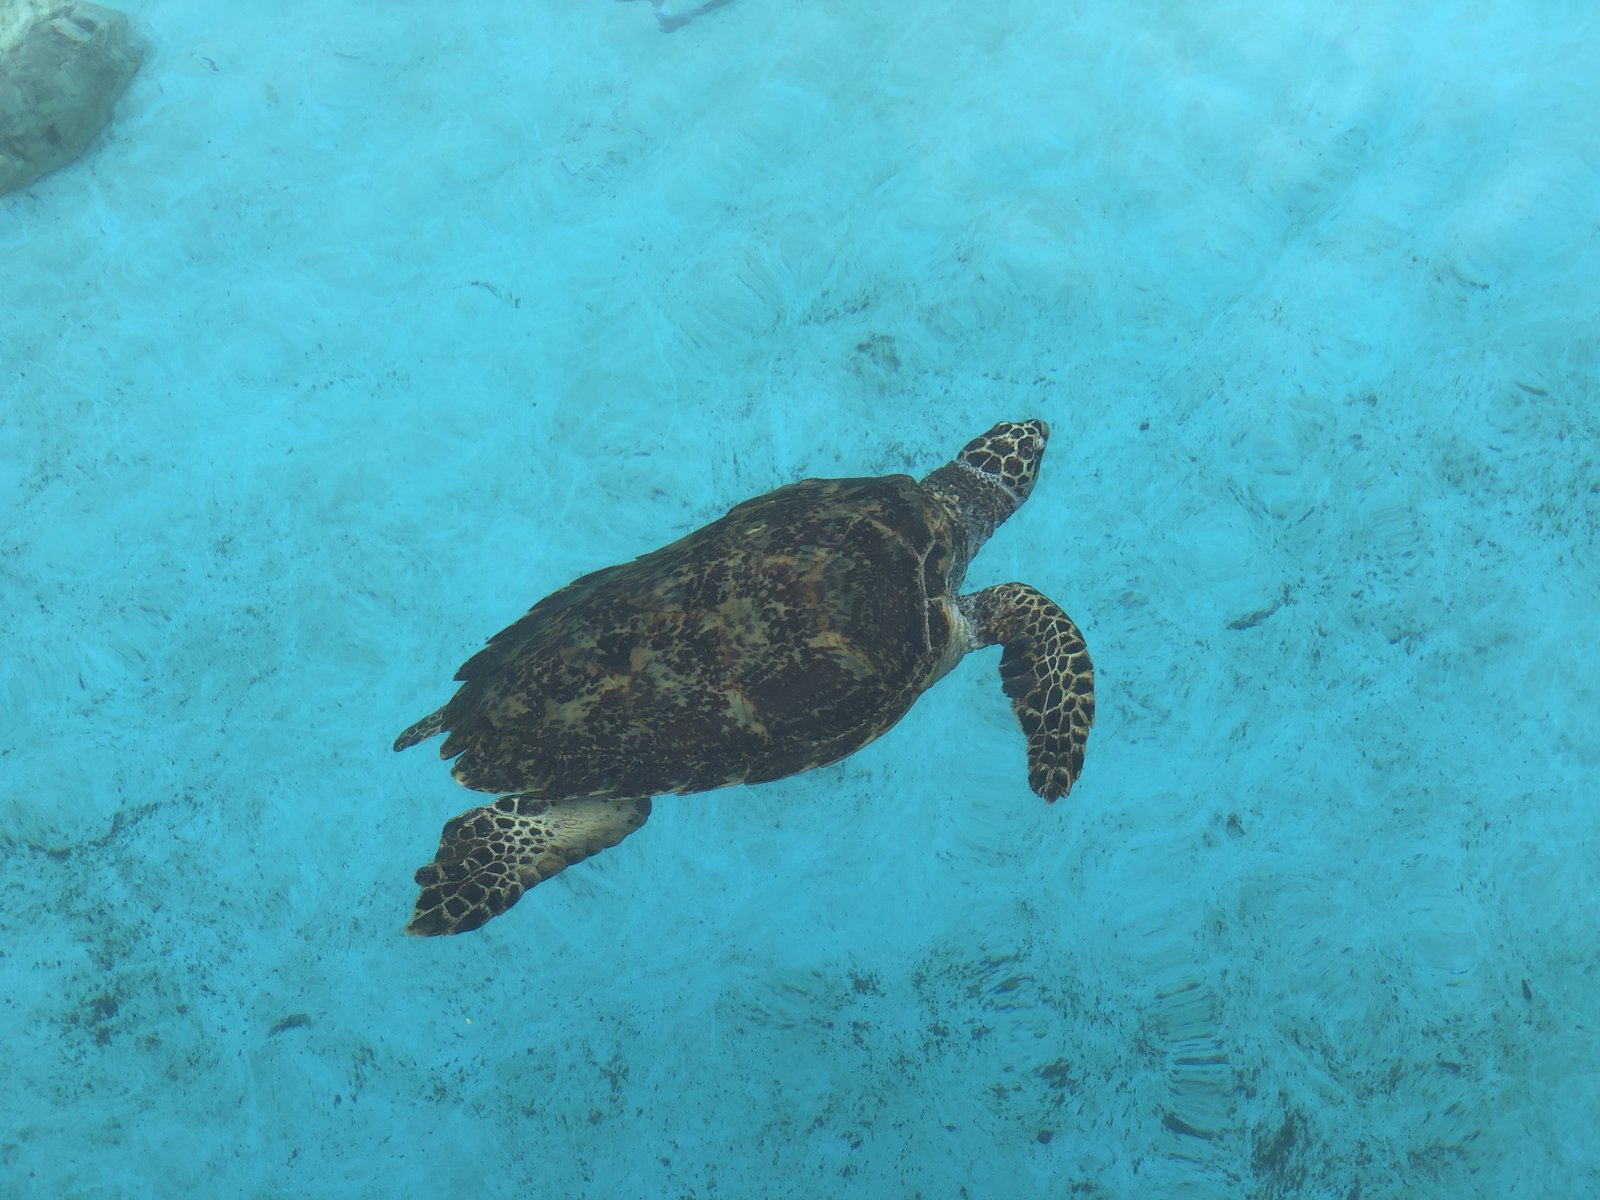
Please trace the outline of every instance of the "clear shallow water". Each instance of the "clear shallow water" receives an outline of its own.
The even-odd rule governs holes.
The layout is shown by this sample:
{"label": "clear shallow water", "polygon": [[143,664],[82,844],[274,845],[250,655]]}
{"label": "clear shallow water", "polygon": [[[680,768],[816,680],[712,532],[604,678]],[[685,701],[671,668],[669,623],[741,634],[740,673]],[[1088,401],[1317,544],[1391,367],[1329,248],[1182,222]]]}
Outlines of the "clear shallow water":
{"label": "clear shallow water", "polygon": [[[149,56],[92,156],[0,203],[0,838],[0,982],[7,1026],[0,1192],[22,1196],[1580,1196],[1600,1186],[1595,996],[1600,738],[1596,281],[1596,17],[1581,4],[1358,5],[1320,16],[1249,4],[798,6],[739,0],[663,34],[678,8],[594,1],[485,8],[293,4],[225,17],[192,2],[130,5]],[[886,738],[840,765],[770,786],[660,802],[647,828],[467,938],[421,942],[400,932],[441,822],[471,802],[427,750],[390,754],[394,733],[448,696],[454,667],[530,602],[582,571],[639,553],[795,477],[929,469],[997,418],[1035,415],[1056,431],[1039,488],[973,567],[971,586],[1025,578],[1060,600],[1086,630],[1099,670],[1099,720],[1081,784],[1053,809],[1031,797],[992,651],[973,656]]]}

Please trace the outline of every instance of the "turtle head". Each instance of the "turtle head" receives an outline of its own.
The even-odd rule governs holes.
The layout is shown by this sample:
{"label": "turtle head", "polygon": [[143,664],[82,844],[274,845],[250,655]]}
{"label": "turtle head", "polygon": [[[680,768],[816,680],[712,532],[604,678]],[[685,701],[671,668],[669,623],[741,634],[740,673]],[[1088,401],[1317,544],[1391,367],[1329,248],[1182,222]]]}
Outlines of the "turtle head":
{"label": "turtle head", "polygon": [[928,494],[952,512],[968,543],[959,555],[954,576],[959,580],[969,562],[993,531],[1027,499],[1034,485],[1049,435],[1049,427],[1043,420],[1033,419],[1020,422],[1003,421],[965,445],[955,458],[920,481]]}
{"label": "turtle head", "polygon": [[1049,435],[1049,427],[1043,420],[1032,419],[1021,422],[1002,422],[968,443],[956,457],[955,463],[988,478],[1013,500],[1008,515],[1027,499],[1034,485]]}

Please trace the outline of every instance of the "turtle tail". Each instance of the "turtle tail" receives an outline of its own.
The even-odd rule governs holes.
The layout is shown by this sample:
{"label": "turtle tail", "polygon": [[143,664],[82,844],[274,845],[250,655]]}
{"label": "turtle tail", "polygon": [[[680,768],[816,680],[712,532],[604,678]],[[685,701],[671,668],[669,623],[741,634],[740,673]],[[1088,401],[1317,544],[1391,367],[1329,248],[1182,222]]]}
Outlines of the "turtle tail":
{"label": "turtle tail", "polygon": [[445,824],[434,861],[418,870],[414,878],[421,889],[407,931],[424,937],[472,931],[513,906],[528,889],[579,861],[616,844],[643,825],[651,812],[651,798],[615,799],[599,798],[553,801],[516,793],[459,815]]}

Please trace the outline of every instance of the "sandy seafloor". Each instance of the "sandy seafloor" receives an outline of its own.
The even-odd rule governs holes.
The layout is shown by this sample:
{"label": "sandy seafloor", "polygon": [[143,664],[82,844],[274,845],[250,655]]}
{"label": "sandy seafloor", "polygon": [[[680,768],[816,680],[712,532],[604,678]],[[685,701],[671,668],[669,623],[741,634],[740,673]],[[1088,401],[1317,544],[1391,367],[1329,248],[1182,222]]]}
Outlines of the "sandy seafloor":
{"label": "sandy seafloor", "polygon": [[[0,1193],[7,1197],[1575,1197],[1600,1194],[1600,554],[1600,85],[1600,15],[1587,3],[980,3],[734,2],[666,34],[645,2],[207,4],[151,0],[127,6],[149,58],[91,156],[0,204],[0,1020]],[[1019,577],[1055,596],[1086,630],[1098,667],[1099,718],[1081,783],[1053,808],[1031,795],[993,649],[973,656],[882,740],[844,763],[776,784],[659,802],[648,827],[465,938],[414,940],[401,931],[441,822],[472,803],[428,748],[393,755],[394,734],[449,696],[451,673],[486,637],[568,578],[680,536],[744,497],[804,476],[930,470],[994,420],[1039,415],[1055,429],[1040,487],[974,565],[972,587]]]}

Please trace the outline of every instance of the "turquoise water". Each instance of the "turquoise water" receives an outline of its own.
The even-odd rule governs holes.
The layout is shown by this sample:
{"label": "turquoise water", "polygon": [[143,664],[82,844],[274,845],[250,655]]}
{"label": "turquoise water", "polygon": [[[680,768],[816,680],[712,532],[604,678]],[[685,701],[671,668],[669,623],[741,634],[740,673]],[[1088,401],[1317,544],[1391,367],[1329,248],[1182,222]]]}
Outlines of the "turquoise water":
{"label": "turquoise water", "polygon": [[[1581,3],[992,3],[927,5],[737,0],[717,8],[604,0],[465,5],[129,3],[147,57],[105,138],[81,161],[0,202],[0,513],[0,1195],[23,1197],[1574,1197],[1599,1194],[1600,752],[1600,335],[1600,14]],[[992,649],[974,654],[884,738],[843,763],[767,786],[661,800],[643,831],[544,885],[474,935],[417,940],[402,931],[442,821],[473,803],[428,747],[393,755],[393,736],[449,696],[455,667],[542,594],[698,527],[741,499],[805,476],[928,471],[996,420],[1039,416],[1055,431],[1037,490],[973,565],[970,587],[1022,578],[1056,598],[1085,630],[1097,664],[1099,717],[1078,787],[1054,807],[1033,797]]]}

